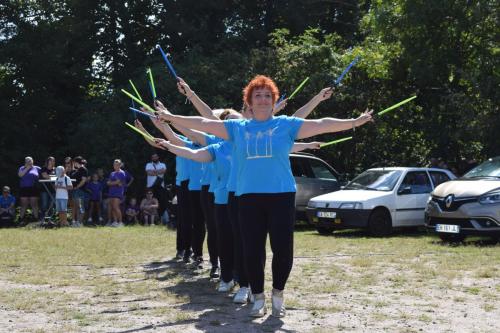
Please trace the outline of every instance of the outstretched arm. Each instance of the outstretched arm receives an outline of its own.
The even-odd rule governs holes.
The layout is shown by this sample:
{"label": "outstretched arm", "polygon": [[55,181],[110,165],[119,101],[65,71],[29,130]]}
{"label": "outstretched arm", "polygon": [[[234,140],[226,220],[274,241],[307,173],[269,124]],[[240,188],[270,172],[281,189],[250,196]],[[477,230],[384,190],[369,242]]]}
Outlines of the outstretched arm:
{"label": "outstretched arm", "polygon": [[321,134],[338,132],[353,129],[362,125],[372,120],[372,116],[373,110],[368,111],[368,108],[362,115],[355,119],[347,119],[325,118],[310,120],[305,119],[297,135],[297,139],[301,139]]}
{"label": "outstretched arm", "polygon": [[165,140],[157,138],[155,142],[174,154],[181,157],[193,160],[199,162],[209,162],[213,160],[212,156],[207,149],[202,148],[200,149],[189,149],[191,148],[177,146]]}
{"label": "outstretched arm", "polygon": [[156,127],[160,130],[167,140],[178,146],[184,146],[187,144],[182,140],[180,139],[178,135],[174,132],[170,126],[166,123],[157,118],[152,118],[152,121],[155,126]]}
{"label": "outstretched arm", "polygon": [[223,139],[228,139],[228,134],[223,121],[219,120],[213,120],[195,116],[190,117],[186,116],[173,115],[164,107],[157,104],[155,107],[160,118],[166,121],[169,121],[178,125],[188,128],[212,134]]}
{"label": "outstretched arm", "polygon": [[[157,144],[152,140],[147,138],[144,138],[147,143],[156,148],[158,148],[164,150],[165,150],[165,148]],[[142,124],[137,118],[134,123],[135,127],[148,134],[149,134],[145,129]]]}
{"label": "outstretched arm", "polygon": [[320,149],[321,142],[310,142],[306,143],[302,142],[295,142],[291,150],[291,153],[299,152],[308,149],[314,149],[312,150]]}
{"label": "outstretched arm", "polygon": [[299,109],[293,114],[293,116],[304,119],[323,101],[328,99],[332,96],[333,92],[332,88],[328,87],[330,88],[324,88],[307,103]]}
{"label": "outstretched arm", "polygon": [[217,120],[219,119],[214,114],[211,108],[198,96],[196,94],[182,78],[178,78],[177,86],[180,93],[184,95],[188,98],[199,113],[203,117],[208,119]]}
{"label": "outstretched arm", "polygon": [[[173,123],[172,124],[174,127],[191,141],[200,145],[201,146],[206,146],[207,144],[205,133],[187,128],[177,124]],[[178,145],[174,141],[173,144]],[[185,144],[183,145],[179,145],[180,146],[185,146]]]}

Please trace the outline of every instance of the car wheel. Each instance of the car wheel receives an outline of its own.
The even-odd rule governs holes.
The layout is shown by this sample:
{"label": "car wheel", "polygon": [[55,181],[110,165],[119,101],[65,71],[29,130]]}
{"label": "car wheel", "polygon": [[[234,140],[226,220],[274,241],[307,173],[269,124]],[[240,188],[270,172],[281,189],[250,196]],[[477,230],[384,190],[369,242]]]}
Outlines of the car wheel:
{"label": "car wheel", "polygon": [[316,228],[319,234],[324,235],[329,235],[333,233],[334,229],[330,228],[322,227],[318,227]]}
{"label": "car wheel", "polygon": [[439,237],[443,242],[456,243],[462,242],[465,238],[466,236],[462,234],[451,234],[439,233],[438,235]]}
{"label": "car wheel", "polygon": [[390,214],[384,210],[378,209],[373,212],[370,216],[368,224],[368,228],[371,234],[378,237],[383,236],[389,236],[392,232],[392,223]]}

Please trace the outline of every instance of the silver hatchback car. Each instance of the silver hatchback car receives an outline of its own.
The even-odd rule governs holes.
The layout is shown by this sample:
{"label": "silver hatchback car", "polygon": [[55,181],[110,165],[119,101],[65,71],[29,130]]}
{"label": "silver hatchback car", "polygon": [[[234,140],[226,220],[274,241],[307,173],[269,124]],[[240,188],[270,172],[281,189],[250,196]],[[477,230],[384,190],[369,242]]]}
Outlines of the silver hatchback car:
{"label": "silver hatchback car", "polygon": [[429,230],[437,233],[442,240],[454,242],[461,241],[468,235],[475,235],[488,236],[496,239],[500,238],[500,156],[490,159],[471,170],[460,178],[442,184],[434,190],[426,208],[426,226]]}

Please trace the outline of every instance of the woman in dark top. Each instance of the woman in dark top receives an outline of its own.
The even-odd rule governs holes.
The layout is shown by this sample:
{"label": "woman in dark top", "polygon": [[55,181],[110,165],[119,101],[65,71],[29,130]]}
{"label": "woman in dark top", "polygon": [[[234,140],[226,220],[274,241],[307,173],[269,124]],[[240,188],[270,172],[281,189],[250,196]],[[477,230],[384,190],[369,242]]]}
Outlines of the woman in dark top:
{"label": "woman in dark top", "polygon": [[[52,183],[47,183],[46,186],[40,186],[41,212],[41,219],[44,219],[45,216],[49,207],[50,201],[50,195],[48,191],[54,196],[55,195],[55,191]],[[46,159],[45,165],[41,169],[41,179],[50,180],[51,177],[55,177],[55,158],[51,156]]]}

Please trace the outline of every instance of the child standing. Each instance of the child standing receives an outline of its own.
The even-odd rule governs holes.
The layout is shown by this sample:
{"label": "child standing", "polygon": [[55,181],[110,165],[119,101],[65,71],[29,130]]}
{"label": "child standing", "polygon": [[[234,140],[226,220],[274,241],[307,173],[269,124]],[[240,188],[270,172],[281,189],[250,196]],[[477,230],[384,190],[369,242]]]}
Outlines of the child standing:
{"label": "child standing", "polygon": [[87,184],[87,188],[90,194],[90,200],[89,217],[87,222],[90,224],[92,223],[94,218],[98,219],[100,224],[102,224],[103,220],[101,216],[101,206],[103,186],[102,182],[99,181],[99,177],[97,173],[93,173],[91,177],[91,181]]}
{"label": "child standing", "polygon": [[56,204],[56,209],[58,213],[60,224],[60,226],[68,226],[67,217],[68,192],[73,188],[71,180],[65,173],[65,168],[62,166],[58,166],[56,169],[56,175],[57,177],[55,182],[56,196],[55,194]]}

